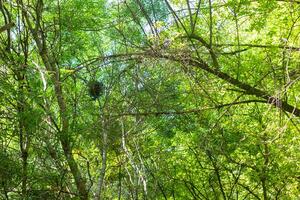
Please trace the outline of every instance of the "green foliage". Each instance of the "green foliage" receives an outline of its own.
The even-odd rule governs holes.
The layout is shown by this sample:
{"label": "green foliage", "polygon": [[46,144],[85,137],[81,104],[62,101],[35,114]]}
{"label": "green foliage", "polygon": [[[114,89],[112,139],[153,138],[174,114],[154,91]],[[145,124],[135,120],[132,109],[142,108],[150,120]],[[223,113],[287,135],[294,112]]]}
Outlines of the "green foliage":
{"label": "green foliage", "polygon": [[[0,199],[97,199],[97,195],[104,199],[299,199],[299,99],[300,83],[299,58],[300,4],[295,1],[234,0],[226,1],[158,1],[152,0],[102,1],[86,0],[50,1],[6,1],[1,3],[0,52]],[[90,80],[100,80],[104,85],[101,95],[93,100],[89,97]],[[10,20],[15,23],[13,28],[1,30]]]}

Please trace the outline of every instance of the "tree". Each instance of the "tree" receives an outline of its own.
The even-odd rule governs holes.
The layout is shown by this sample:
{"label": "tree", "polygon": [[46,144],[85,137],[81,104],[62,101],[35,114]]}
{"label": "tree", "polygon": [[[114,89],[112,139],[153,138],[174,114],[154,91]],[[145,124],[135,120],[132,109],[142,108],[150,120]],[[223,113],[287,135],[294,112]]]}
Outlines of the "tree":
{"label": "tree", "polygon": [[[299,195],[298,154],[300,109],[299,102],[299,3],[295,1],[193,1],[155,1],[151,0],[109,1],[76,0],[68,1],[56,1],[38,0],[1,1],[0,50],[0,103],[1,142],[0,151],[0,181],[1,197],[5,199],[263,199],[296,199]],[[97,98],[90,98],[91,82],[99,82],[103,91]]]}

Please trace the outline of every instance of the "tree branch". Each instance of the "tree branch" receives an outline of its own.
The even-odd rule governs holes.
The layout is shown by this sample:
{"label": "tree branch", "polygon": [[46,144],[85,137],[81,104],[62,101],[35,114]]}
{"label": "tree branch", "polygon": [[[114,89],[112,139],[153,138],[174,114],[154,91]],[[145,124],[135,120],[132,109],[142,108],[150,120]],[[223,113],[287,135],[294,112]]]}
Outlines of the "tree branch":
{"label": "tree branch", "polygon": [[0,28],[0,33],[5,31],[13,27],[14,26],[16,25],[12,22],[10,23],[9,23],[1,27]]}
{"label": "tree branch", "polygon": [[157,115],[155,116],[164,115],[174,115],[189,114],[198,113],[209,110],[218,109],[229,106],[232,106],[241,104],[256,103],[267,103],[267,101],[263,100],[244,100],[246,101],[235,102],[218,105],[213,107],[199,108],[187,110],[177,111],[169,111],[151,112],[146,112],[130,113],[132,112],[127,113],[123,113],[115,115],[110,115],[114,117],[129,116],[142,116]]}

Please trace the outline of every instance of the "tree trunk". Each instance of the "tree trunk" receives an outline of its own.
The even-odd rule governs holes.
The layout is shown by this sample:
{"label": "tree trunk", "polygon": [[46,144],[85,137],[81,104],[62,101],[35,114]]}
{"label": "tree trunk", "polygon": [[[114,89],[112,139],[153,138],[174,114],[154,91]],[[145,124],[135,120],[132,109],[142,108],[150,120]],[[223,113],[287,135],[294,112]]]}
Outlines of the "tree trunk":
{"label": "tree trunk", "polygon": [[51,78],[54,84],[54,88],[57,101],[59,108],[60,117],[61,125],[61,129],[58,133],[59,139],[62,146],[63,152],[75,181],[78,191],[80,199],[84,200],[88,200],[88,191],[86,187],[86,182],[82,175],[74,158],[72,154],[72,150],[70,141],[69,128],[69,121],[67,115],[67,109],[65,99],[64,99],[60,76],[59,68],[56,63],[57,63],[50,53],[48,52],[46,40],[43,34],[44,32],[41,27],[39,23],[41,19],[42,13],[42,1],[38,1],[39,6],[37,6],[36,15],[37,16],[35,28],[33,28],[30,20],[27,14],[26,8],[24,10],[24,5],[21,3],[22,10],[25,20],[32,35],[35,41],[41,57],[46,69],[51,72],[52,75]]}
{"label": "tree trunk", "polygon": [[[107,159],[107,134],[106,123],[105,119],[103,119],[102,120],[102,149],[101,147],[98,149],[101,149],[102,163],[102,165],[100,173],[100,178],[99,176],[97,191],[95,197],[96,200],[101,200],[102,198],[102,190],[105,176],[106,170],[106,168],[107,164],[106,165]],[[102,117],[104,118],[104,116]]]}

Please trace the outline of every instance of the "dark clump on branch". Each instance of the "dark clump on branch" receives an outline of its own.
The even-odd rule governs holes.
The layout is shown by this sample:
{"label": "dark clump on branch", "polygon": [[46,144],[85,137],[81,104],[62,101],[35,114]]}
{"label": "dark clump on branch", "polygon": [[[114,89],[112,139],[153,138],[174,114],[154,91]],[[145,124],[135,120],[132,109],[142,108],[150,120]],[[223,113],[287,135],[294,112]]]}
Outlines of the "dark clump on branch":
{"label": "dark clump on branch", "polygon": [[95,100],[101,96],[103,94],[104,90],[104,86],[102,82],[96,81],[90,81],[88,84],[88,89],[89,95],[93,98],[91,99]]}

